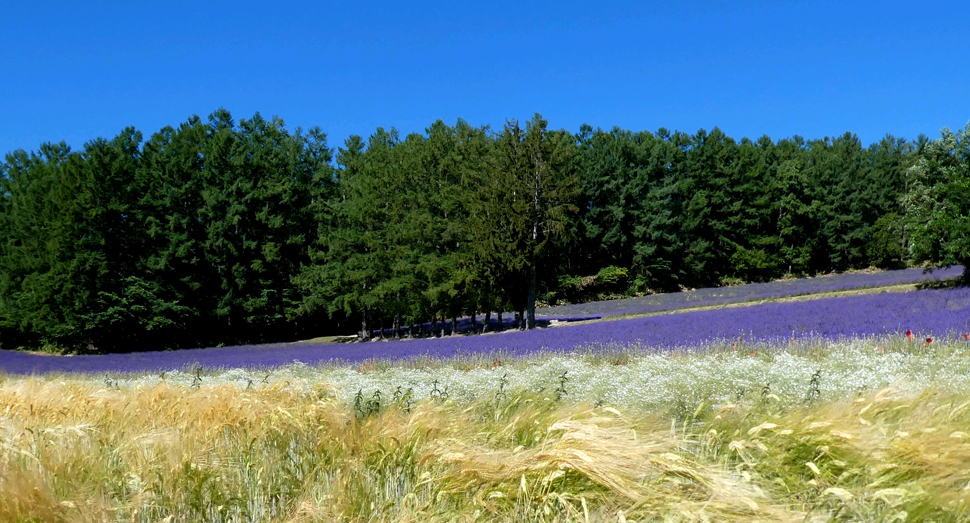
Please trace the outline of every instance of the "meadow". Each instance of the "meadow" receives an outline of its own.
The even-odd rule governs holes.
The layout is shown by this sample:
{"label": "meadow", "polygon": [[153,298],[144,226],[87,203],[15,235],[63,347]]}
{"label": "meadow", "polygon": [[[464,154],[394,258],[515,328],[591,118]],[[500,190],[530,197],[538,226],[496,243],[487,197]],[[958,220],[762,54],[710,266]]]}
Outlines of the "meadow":
{"label": "meadow", "polygon": [[970,518],[970,416],[970,332],[970,288],[950,288],[785,301],[552,327],[529,332],[348,344],[220,348],[124,355],[58,357],[28,355],[40,360],[0,359],[0,521],[532,521],[962,521]]}

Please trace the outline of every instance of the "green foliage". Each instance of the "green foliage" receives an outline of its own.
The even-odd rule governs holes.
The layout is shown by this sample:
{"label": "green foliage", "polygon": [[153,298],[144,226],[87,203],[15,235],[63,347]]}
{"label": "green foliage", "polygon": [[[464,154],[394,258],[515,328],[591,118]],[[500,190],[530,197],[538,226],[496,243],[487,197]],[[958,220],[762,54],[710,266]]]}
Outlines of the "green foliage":
{"label": "green foliage", "polygon": [[948,266],[962,264],[965,268],[965,279],[970,272],[970,180],[970,124],[965,128],[954,133],[945,128],[939,140],[929,142],[919,152],[918,160],[911,170],[912,180],[905,198],[910,251],[915,262],[929,262]]}
{"label": "green foliage", "polygon": [[[535,327],[535,306],[539,273],[551,280],[556,272],[557,264],[549,259],[559,242],[569,236],[571,215],[577,210],[573,202],[578,194],[578,178],[574,175],[573,144],[567,133],[547,131],[547,122],[537,113],[523,130],[517,121],[509,121],[493,146],[488,167],[477,181],[491,188],[488,192],[480,194],[475,206],[485,225],[478,240],[496,245],[500,254],[490,265],[499,271],[499,279],[505,283],[506,293],[516,311],[526,311],[527,329]],[[502,195],[499,199],[481,196]]]}
{"label": "green foliage", "polygon": [[177,129],[165,128],[142,145],[141,134],[129,127],[111,141],[100,139],[85,144],[84,151],[72,152],[64,145],[44,144],[38,153],[13,152],[3,165],[0,255],[0,326],[19,345],[43,345],[74,351],[110,351],[285,337],[290,315],[303,297],[289,281],[309,259],[308,246],[316,227],[310,204],[328,193],[329,157],[324,135],[317,130],[290,135],[281,120],[265,121],[258,115],[236,127],[227,111],[219,110],[210,117],[208,126],[195,116]]}
{"label": "green foliage", "polygon": [[86,329],[94,331],[113,332],[130,337],[129,342],[136,343],[143,332],[150,333],[181,328],[194,311],[176,302],[163,299],[164,294],[158,286],[157,282],[147,281],[135,276],[129,276],[124,279],[121,292],[99,291],[93,311],[85,315],[87,322]]}
{"label": "green foliage", "polygon": [[346,331],[351,317],[363,337],[419,333],[409,326],[431,322],[436,334],[457,334],[442,326],[464,315],[510,311],[533,327],[536,301],[581,300],[870,267],[897,268],[911,262],[970,265],[967,130],[913,143],[889,135],[866,149],[854,134],[808,141],[800,137],[736,141],[717,128],[694,132],[603,130],[584,125],[577,134],[551,129],[538,113],[524,125],[512,119],[499,131],[437,121],[423,132],[403,137],[379,127],[367,140],[353,135],[334,155],[320,129],[288,131],[280,118],[235,120],[222,108],[204,120],[196,116],[147,138],[129,127],[112,139],[95,139],[74,152],[64,144],[43,144],[36,152],[14,151],[0,165],[0,342],[5,347],[50,347],[56,350],[110,351],[296,339]]}
{"label": "green foliage", "polygon": [[558,278],[557,292],[553,294],[553,298],[560,299],[570,302],[578,302],[587,301],[625,294],[628,284],[628,278],[629,270],[622,267],[608,266],[603,268],[594,276],[583,277],[563,275]]}
{"label": "green foliage", "polygon": [[10,204],[0,218],[5,237],[0,249],[0,271],[4,274],[0,324],[21,331],[23,339],[62,349],[76,349],[113,344],[115,333],[91,322],[92,315],[106,314],[99,292],[116,293],[124,286],[124,278],[139,261],[138,213],[134,196],[140,134],[129,128],[111,142],[101,139],[86,144],[83,152],[73,152],[64,144],[44,144],[38,153],[16,152],[7,156],[2,190],[9,195]]}
{"label": "green foliage", "polygon": [[607,266],[599,271],[596,276],[596,282],[601,285],[611,287],[623,284],[628,275],[628,271],[626,268],[613,266]]}
{"label": "green foliage", "polygon": [[903,228],[900,216],[893,212],[879,218],[872,227],[872,237],[867,248],[867,254],[873,266],[885,269],[899,269],[905,267],[904,259],[906,255],[902,241]]}

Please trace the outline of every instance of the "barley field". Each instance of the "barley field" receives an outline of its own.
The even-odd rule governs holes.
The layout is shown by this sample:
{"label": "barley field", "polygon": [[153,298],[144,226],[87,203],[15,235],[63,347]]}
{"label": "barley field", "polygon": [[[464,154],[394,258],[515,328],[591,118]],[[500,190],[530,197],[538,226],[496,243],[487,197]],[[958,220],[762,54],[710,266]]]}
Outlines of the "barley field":
{"label": "barley field", "polygon": [[733,342],[672,351],[649,351],[635,345],[589,347],[582,351],[533,353],[525,356],[472,354],[443,359],[377,360],[350,365],[300,364],[261,369],[207,369],[200,367],[154,373],[6,375],[0,385],[0,519],[8,521],[680,521],[960,521],[970,518],[970,391],[970,346],[960,333],[943,340],[908,336],[797,340],[785,344]]}

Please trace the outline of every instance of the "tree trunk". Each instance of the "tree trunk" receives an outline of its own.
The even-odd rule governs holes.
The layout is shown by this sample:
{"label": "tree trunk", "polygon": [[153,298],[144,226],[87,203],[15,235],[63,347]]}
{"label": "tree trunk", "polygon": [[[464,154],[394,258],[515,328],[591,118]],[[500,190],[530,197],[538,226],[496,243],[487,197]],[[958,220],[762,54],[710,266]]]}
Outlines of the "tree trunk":
{"label": "tree trunk", "polygon": [[482,334],[483,333],[487,332],[490,328],[491,315],[491,311],[489,310],[485,312],[484,326],[483,324]]}
{"label": "tree trunk", "polygon": [[532,264],[530,277],[527,301],[527,309],[526,328],[531,330],[536,328],[535,319],[536,291],[537,279],[537,271],[534,263]]}
{"label": "tree trunk", "polygon": [[473,309],[472,308],[471,317],[471,333],[473,334],[477,334],[477,311]]}
{"label": "tree trunk", "polygon": [[392,327],[394,332],[393,333],[393,339],[401,339],[400,326],[400,316],[395,315],[393,321]]}
{"label": "tree trunk", "polygon": [[361,316],[362,320],[361,326],[360,339],[365,340],[369,339],[369,335],[368,320],[366,311],[363,311]]}
{"label": "tree trunk", "polygon": [[452,314],[452,321],[451,336],[456,336],[458,333],[458,321],[456,315]]}
{"label": "tree trunk", "polygon": [[497,313],[497,331],[501,333],[504,329],[503,320],[503,314],[501,310],[501,308]]}
{"label": "tree trunk", "polygon": [[514,328],[517,330],[522,330],[523,324],[523,313],[520,311],[514,311]]}

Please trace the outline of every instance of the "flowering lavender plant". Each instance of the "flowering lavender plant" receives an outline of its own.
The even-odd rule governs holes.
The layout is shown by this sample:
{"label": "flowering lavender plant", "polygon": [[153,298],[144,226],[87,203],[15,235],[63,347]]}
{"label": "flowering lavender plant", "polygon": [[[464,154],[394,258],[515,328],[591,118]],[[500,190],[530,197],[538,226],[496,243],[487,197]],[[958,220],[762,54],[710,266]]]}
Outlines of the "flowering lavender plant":
{"label": "flowering lavender plant", "polygon": [[785,343],[794,338],[817,337],[831,339],[888,334],[902,336],[908,331],[918,340],[946,336],[960,336],[970,330],[970,288],[953,289],[860,295],[795,302],[774,302],[748,306],[667,314],[643,318],[593,322],[527,331],[515,331],[485,335],[346,344],[299,343],[182,350],[178,351],[57,357],[10,351],[0,351],[0,369],[8,373],[21,374],[55,372],[134,372],[177,369],[200,365],[205,368],[256,367],[279,366],[297,361],[309,364],[332,361],[361,362],[374,359],[395,360],[427,357],[446,358],[463,354],[500,352],[521,356],[543,350],[570,351],[599,346],[639,346],[655,351],[723,343],[778,341]]}
{"label": "flowering lavender plant", "polygon": [[758,283],[727,287],[700,289],[686,292],[662,294],[631,298],[542,308],[540,313],[552,315],[569,315],[592,314],[603,316],[654,312],[722,304],[743,302],[828,292],[879,287],[894,285],[933,282],[959,277],[963,270],[962,265],[946,268],[937,268],[928,273],[922,269],[910,269],[886,271],[875,273],[851,273],[763,283]]}

